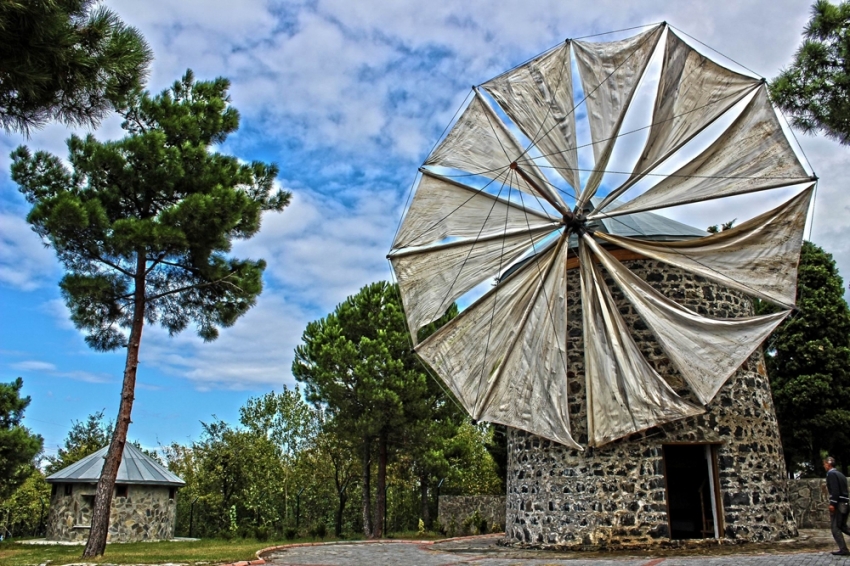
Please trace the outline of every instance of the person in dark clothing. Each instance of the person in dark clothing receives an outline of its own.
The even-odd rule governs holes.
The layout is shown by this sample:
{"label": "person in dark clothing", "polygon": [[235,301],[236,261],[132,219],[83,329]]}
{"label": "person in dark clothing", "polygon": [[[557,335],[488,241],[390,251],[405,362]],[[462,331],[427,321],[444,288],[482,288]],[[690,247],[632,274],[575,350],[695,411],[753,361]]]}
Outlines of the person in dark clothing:
{"label": "person in dark clothing", "polygon": [[838,551],[831,552],[834,555],[850,555],[842,533],[850,535],[850,529],[847,525],[850,501],[848,497],[848,485],[846,476],[835,468],[836,461],[831,456],[824,460],[824,467],[827,473],[826,479],[829,496],[829,510],[831,518],[831,530],[834,538],[839,547]]}

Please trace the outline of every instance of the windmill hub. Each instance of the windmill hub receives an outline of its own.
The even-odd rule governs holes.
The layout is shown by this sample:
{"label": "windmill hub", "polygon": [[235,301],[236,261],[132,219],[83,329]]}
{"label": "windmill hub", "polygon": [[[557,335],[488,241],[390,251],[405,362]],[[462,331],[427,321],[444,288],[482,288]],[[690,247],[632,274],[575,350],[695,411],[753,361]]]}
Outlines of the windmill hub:
{"label": "windmill hub", "polygon": [[581,235],[589,231],[587,224],[587,217],[583,214],[568,213],[563,216],[562,222],[567,231]]}

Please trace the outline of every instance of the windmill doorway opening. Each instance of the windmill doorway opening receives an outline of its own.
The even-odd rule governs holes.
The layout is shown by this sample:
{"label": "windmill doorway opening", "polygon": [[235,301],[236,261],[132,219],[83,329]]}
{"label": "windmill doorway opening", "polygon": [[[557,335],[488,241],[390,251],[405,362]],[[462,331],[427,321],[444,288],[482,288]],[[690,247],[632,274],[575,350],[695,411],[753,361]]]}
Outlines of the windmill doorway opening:
{"label": "windmill doorway opening", "polygon": [[679,444],[663,446],[668,518],[671,539],[719,538],[722,528],[718,502],[720,501],[717,485],[718,481],[716,457],[717,445],[707,444]]}

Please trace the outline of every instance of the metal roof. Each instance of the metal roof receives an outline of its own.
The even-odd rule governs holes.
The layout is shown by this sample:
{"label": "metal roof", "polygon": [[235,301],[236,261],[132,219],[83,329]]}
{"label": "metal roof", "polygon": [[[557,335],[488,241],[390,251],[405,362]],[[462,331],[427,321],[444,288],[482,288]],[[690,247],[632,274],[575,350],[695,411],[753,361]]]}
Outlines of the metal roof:
{"label": "metal roof", "polygon": [[[596,227],[610,234],[618,236],[659,241],[668,240],[681,240],[707,236],[708,232],[682,223],[652,212],[640,212],[631,214],[601,219],[601,226]],[[590,200],[596,206],[602,199],[595,198]]]}
{"label": "metal roof", "polygon": [[[148,456],[131,443],[126,443],[124,449],[122,460],[118,471],[116,483],[135,484],[184,486],[185,482]],[[98,483],[108,447],[105,446],[94,453],[71,465],[47,477],[46,481],[53,483]]]}

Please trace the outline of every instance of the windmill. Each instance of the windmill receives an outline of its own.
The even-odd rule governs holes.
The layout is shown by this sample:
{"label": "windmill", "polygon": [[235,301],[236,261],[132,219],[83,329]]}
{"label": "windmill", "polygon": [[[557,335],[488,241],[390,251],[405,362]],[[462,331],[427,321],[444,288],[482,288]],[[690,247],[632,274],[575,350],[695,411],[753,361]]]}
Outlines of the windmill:
{"label": "windmill", "polygon": [[[568,41],[474,88],[471,101],[422,166],[418,186],[388,256],[397,277],[411,334],[442,316],[452,302],[479,294],[457,317],[415,347],[417,352],[436,372],[474,419],[498,423],[550,440],[575,453],[588,447],[598,449],[636,433],[704,414],[720,390],[794,307],[796,267],[815,179],[802,166],[770,105],[764,80],[723,66],[700,53],[665,23],[632,37],[612,42]],[[802,188],[789,200],[724,232],[709,235],[696,231],[672,236],[643,228],[665,222],[654,210],[794,186]],[[712,317],[692,310],[631,270],[634,260],[653,261],[735,292],[779,306],[778,312],[761,316]],[[583,337],[582,439],[573,435],[569,361],[570,312],[580,312]],[[648,361],[622,311],[625,300],[686,386],[677,389]],[[656,52],[662,66],[651,108],[638,127],[623,132],[641,82]],[[640,131],[645,138],[643,148],[627,172],[609,170],[611,157]],[[577,134],[588,130],[594,163],[588,168],[580,164]],[[573,61],[579,75],[581,93],[573,93]],[[579,298],[579,311],[570,308],[571,294]],[[721,128],[713,140],[705,136]]]}

